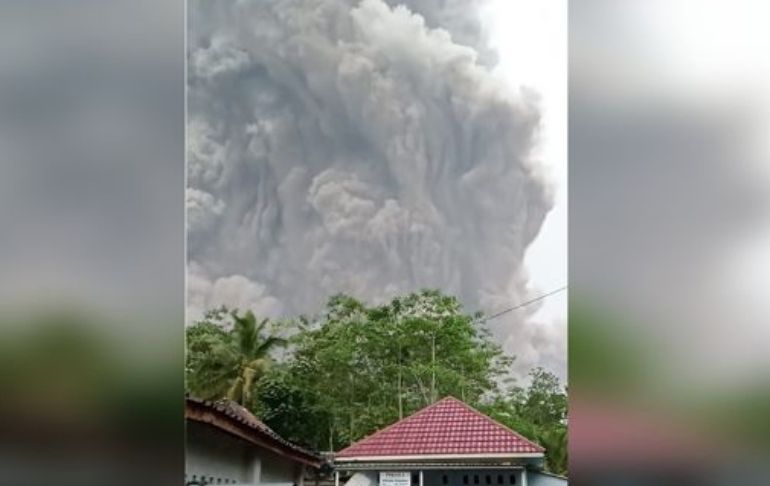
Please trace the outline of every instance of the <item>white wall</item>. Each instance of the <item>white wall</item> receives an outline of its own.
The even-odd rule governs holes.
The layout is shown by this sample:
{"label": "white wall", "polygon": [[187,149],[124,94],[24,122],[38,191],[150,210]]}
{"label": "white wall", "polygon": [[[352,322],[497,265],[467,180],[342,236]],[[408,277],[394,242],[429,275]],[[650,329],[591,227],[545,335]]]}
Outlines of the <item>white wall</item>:
{"label": "white wall", "polygon": [[569,482],[565,479],[535,472],[530,471],[528,474],[528,486],[566,486]]}
{"label": "white wall", "polygon": [[[494,470],[478,469],[471,469],[469,470],[449,470],[445,471],[437,470],[428,470],[424,471],[424,486],[522,486],[521,471],[509,469]],[[447,484],[444,483],[444,476],[446,476]],[[486,481],[489,476],[489,483]]]}
{"label": "white wall", "polygon": [[218,433],[209,427],[193,423],[188,423],[186,445],[186,452],[185,477],[186,482],[205,478],[207,484],[211,482],[215,484],[219,479],[224,484],[246,483],[252,479],[250,476],[253,459],[244,446],[240,442]]}
{"label": "white wall", "polygon": [[228,484],[286,486],[300,484],[301,466],[285,457],[232,436],[207,425],[193,422],[187,422],[185,481],[189,482],[204,478],[207,484]]}
{"label": "white wall", "polygon": [[[518,486],[522,485],[521,471],[508,469],[498,470],[490,470],[478,469],[476,470],[424,470],[424,486]],[[378,486],[378,472],[356,472],[344,486]],[[409,471],[414,475],[418,475],[418,470]],[[490,484],[487,484],[487,476],[489,476]],[[417,482],[413,482],[412,486],[418,486]],[[446,475],[446,484],[443,482]]]}

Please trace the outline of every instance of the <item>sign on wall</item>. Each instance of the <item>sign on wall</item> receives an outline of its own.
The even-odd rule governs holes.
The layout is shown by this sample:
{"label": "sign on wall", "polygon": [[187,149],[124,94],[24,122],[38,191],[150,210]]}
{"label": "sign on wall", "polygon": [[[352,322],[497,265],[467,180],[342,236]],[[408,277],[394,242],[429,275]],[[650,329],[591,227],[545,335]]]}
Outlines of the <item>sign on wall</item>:
{"label": "sign on wall", "polygon": [[410,472],[380,472],[379,477],[379,486],[410,486],[411,481]]}

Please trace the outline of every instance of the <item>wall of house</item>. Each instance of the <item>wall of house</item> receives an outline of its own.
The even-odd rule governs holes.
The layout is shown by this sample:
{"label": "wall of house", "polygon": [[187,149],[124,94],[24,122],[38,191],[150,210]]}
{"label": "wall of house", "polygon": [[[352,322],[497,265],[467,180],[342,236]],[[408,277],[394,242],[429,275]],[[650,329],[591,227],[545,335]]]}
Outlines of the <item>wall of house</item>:
{"label": "wall of house", "polygon": [[261,473],[260,484],[267,484],[276,485],[283,484],[299,484],[297,479],[302,476],[300,467],[297,463],[270,451],[264,450],[260,450],[261,462]]}
{"label": "wall of house", "polygon": [[209,426],[188,421],[187,428],[185,478],[186,484],[232,484],[249,484],[253,479],[253,458],[242,442],[225,435]]}
{"label": "wall of house", "polygon": [[[478,469],[474,470],[423,470],[423,486],[507,486],[522,485],[522,472],[514,469]],[[352,476],[345,486],[377,486],[379,481],[377,472],[358,472]],[[419,486],[419,469],[412,472],[411,486]]]}
{"label": "wall of house", "polygon": [[[469,470],[448,470],[444,471],[436,470],[430,470],[424,471],[424,486],[513,486],[522,484],[521,471],[512,469],[471,469]],[[413,477],[412,486],[417,486],[420,484]]]}
{"label": "wall of house", "polygon": [[568,484],[567,479],[561,477],[555,476],[548,474],[529,471],[528,474],[528,486],[564,486]]}
{"label": "wall of house", "polygon": [[208,425],[195,422],[187,422],[185,481],[188,486],[206,484],[225,484],[287,486],[302,484],[302,472],[301,465],[269,450],[256,446]]}

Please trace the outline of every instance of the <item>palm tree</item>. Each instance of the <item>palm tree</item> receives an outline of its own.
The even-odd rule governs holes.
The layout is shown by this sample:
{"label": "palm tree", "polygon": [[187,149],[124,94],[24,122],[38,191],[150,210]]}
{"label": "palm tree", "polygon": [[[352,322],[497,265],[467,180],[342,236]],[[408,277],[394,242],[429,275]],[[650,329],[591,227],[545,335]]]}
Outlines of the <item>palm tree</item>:
{"label": "palm tree", "polygon": [[243,405],[250,403],[254,384],[262,377],[272,361],[270,355],[275,348],[286,344],[286,339],[274,336],[262,337],[269,319],[264,319],[258,322],[251,311],[245,312],[242,316],[238,316],[237,311],[231,311],[234,324],[232,330],[228,333],[226,338],[211,346],[210,350],[196,365],[194,387],[205,398],[214,399],[227,398]]}

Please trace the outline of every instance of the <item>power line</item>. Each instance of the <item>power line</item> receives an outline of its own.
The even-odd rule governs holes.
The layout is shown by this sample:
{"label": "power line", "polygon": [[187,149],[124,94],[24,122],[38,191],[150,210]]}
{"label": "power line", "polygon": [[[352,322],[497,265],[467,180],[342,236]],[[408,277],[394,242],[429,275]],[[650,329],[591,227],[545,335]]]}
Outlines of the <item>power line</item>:
{"label": "power line", "polygon": [[563,291],[569,287],[566,285],[548,292],[532,299],[521,303],[515,306],[506,309],[490,316],[481,319],[476,322],[485,322],[496,318],[520,308],[529,305],[533,303],[544,299],[550,296]]}

